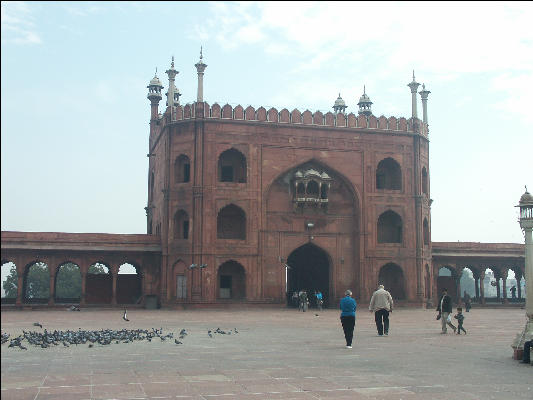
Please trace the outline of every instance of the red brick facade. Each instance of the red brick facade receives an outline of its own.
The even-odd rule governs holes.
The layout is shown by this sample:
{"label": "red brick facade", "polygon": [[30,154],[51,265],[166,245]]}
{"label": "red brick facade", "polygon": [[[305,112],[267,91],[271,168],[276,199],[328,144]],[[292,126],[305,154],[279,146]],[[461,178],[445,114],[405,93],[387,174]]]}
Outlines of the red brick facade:
{"label": "red brick facade", "polygon": [[[222,279],[244,281],[244,301],[285,303],[286,275],[290,279],[288,290],[322,288],[334,302],[350,287],[357,298],[368,298],[380,280],[388,283],[403,301],[422,304],[424,299],[425,272],[431,264],[429,188],[429,145],[426,125],[417,119],[380,118],[341,114],[257,109],[196,103],[166,111],[162,119],[152,119],[151,125],[148,193],[148,233],[161,234],[162,252],[161,295],[164,302],[224,302],[236,289],[231,286],[228,294],[221,294],[221,266],[229,261],[240,265],[241,271]],[[327,193],[315,193],[309,185],[299,207],[296,174],[313,170],[328,177],[321,185]],[[306,248],[322,260],[320,265],[313,265],[314,271],[306,271],[306,263],[316,264],[315,260],[306,258]],[[245,232],[225,238],[222,231],[236,229],[242,224]],[[187,287],[177,296],[177,279],[185,279]],[[225,208],[229,204],[238,213],[226,218]],[[294,266],[285,275],[287,260],[292,260]],[[383,223],[385,232],[378,239],[378,226]],[[187,268],[192,264],[206,264],[206,268]],[[305,245],[299,253],[293,252]]]}

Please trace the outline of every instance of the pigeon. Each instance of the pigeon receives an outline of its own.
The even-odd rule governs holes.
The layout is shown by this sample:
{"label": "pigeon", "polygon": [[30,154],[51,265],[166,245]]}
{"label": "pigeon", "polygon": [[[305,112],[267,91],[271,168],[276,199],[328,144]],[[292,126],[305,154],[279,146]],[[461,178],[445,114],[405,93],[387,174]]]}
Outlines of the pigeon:
{"label": "pigeon", "polygon": [[183,328],[180,332],[180,335],[186,336],[187,334],[186,330],[184,329]]}
{"label": "pigeon", "polygon": [[91,348],[93,347],[93,344],[89,344],[88,347]]}
{"label": "pigeon", "polygon": [[213,337],[211,331],[212,330],[208,330],[208,335],[211,339]]}
{"label": "pigeon", "polygon": [[34,324],[33,322],[33,326],[37,326],[41,328],[43,328],[41,324],[39,322],[35,322]]}
{"label": "pigeon", "polygon": [[81,310],[77,307],[73,305],[71,306],[70,306],[68,310],[71,311],[79,311]]}
{"label": "pigeon", "polygon": [[314,315],[318,317],[319,315],[320,314],[316,314]]}
{"label": "pigeon", "polygon": [[234,333],[237,334],[239,333],[235,327],[234,329]]}
{"label": "pigeon", "polygon": [[184,344],[182,342],[176,339],[174,340],[175,344],[179,344],[177,345],[182,344]]}
{"label": "pigeon", "polygon": [[127,313],[126,309],[124,309],[123,320],[128,321],[129,323],[129,319],[127,317]]}

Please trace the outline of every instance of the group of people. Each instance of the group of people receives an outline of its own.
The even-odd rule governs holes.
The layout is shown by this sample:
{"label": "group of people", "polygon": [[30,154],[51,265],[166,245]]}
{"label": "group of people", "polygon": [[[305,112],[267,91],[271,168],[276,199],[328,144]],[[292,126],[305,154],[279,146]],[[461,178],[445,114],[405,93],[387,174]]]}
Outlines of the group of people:
{"label": "group of people", "polygon": [[[372,295],[369,306],[369,311],[374,313],[377,332],[378,336],[388,336],[389,332],[389,315],[393,310],[393,300],[391,295],[381,283]],[[458,322],[457,328],[451,323],[452,305],[452,299],[447,293],[447,289],[444,289],[437,308],[438,314],[437,319],[441,320],[443,334],[447,333],[447,326],[451,327],[455,333],[460,334],[461,330],[466,334],[463,324],[465,318],[460,307],[457,308],[457,313],[454,317]],[[351,290],[346,290],[345,297],[341,299],[340,304],[341,313],[340,318],[346,341],[346,348],[352,348],[353,334],[355,323],[355,316],[357,305],[356,301],[352,298],[352,294]],[[468,312],[470,303],[465,301]]]}
{"label": "group of people", "polygon": [[[298,306],[298,310],[304,312],[308,310],[309,304],[309,298],[306,290],[302,290],[298,291],[294,291],[292,297],[292,302],[293,306]],[[319,291],[314,290],[314,296],[316,303],[316,307],[320,310],[322,310],[323,304],[323,294]]]}

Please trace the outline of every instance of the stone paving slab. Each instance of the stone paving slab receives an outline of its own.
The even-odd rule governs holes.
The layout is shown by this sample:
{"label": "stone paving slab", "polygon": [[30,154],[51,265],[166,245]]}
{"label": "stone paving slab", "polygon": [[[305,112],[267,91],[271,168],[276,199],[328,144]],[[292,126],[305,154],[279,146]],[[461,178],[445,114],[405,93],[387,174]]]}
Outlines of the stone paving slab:
{"label": "stone paving slab", "polygon": [[[32,323],[38,321],[48,330],[146,329],[159,328],[176,334],[184,327],[189,333],[181,345],[157,340],[89,347],[84,345],[43,349],[27,345],[28,351],[1,346],[1,399],[77,399],[181,399],[200,400],[319,399],[404,400],[435,399],[488,400],[533,399],[533,369],[512,359],[511,341],[526,323],[524,309],[475,309],[464,315],[468,335],[440,334],[440,321],[436,321],[434,310],[398,309],[391,316],[391,328],[389,337],[377,337],[373,314],[363,310],[358,312],[353,349],[346,349],[337,310],[299,312],[292,309],[256,309],[239,310],[127,310],[130,322],[122,321],[122,310],[83,310],[77,313],[61,310],[37,311],[3,311],[1,322],[2,331],[15,336],[26,330],[36,330]],[[237,330],[239,334],[207,336],[207,329]]]}

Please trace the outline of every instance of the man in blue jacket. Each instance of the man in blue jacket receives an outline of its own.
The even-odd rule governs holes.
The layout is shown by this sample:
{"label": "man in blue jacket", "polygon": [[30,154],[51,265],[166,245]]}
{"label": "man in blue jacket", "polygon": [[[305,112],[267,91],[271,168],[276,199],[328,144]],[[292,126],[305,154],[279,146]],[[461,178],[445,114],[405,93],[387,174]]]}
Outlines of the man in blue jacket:
{"label": "man in blue jacket", "polygon": [[352,347],[353,332],[355,325],[355,320],[356,302],[351,296],[353,291],[349,290],[346,290],[345,297],[341,299],[340,303],[341,315],[340,317],[346,341],[346,347],[351,350]]}

